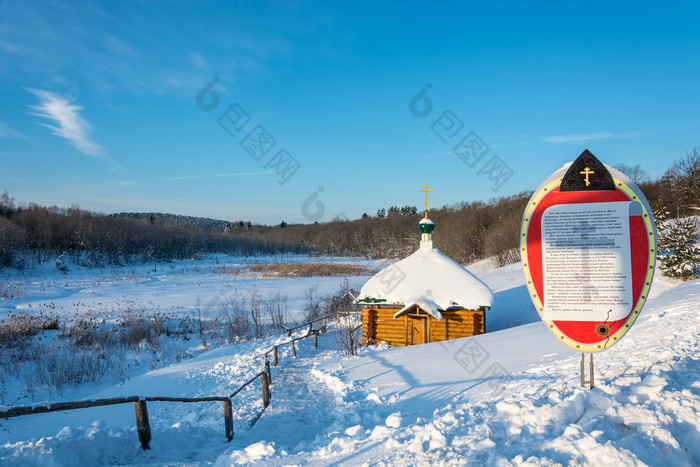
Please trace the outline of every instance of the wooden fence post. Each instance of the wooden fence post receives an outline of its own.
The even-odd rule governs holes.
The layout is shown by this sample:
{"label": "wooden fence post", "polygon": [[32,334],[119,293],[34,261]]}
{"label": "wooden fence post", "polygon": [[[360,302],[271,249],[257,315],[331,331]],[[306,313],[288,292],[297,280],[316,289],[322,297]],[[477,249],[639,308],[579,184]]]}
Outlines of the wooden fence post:
{"label": "wooden fence post", "polygon": [[272,380],[271,377],[271,370],[269,361],[266,360],[265,363],[265,368],[267,375],[268,381],[271,385]]}
{"label": "wooden fence post", "polygon": [[146,450],[150,449],[151,433],[149,419],[148,420],[147,404],[145,399],[141,399],[138,401],[134,402],[138,436],[141,443],[142,449]]}
{"label": "wooden fence post", "polygon": [[264,372],[261,376],[262,386],[262,395],[264,408],[267,408],[269,406],[270,400],[269,384],[268,383],[267,376]]}
{"label": "wooden fence post", "polygon": [[278,348],[279,347],[275,346],[273,348],[273,364],[276,368],[278,365]]}
{"label": "wooden fence post", "polygon": [[297,356],[295,344],[293,339],[291,342],[291,344],[293,355],[296,359]]}
{"label": "wooden fence post", "polygon": [[230,398],[224,401],[223,400],[223,404],[225,427],[226,437],[229,442],[234,439],[234,431],[232,413],[232,403]]}
{"label": "wooden fence post", "polygon": [[315,348],[318,348],[318,332],[315,332],[314,335],[314,344]]}

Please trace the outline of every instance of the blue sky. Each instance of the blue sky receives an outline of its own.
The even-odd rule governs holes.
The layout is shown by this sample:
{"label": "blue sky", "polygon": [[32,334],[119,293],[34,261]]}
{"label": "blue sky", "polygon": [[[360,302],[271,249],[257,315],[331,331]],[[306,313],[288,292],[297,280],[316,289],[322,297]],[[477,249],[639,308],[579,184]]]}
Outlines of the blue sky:
{"label": "blue sky", "polygon": [[421,186],[431,185],[431,206],[503,196],[533,189],[556,169],[588,148],[606,164],[639,164],[654,178],[700,142],[700,43],[698,3],[598,2],[526,5],[522,3],[461,2],[428,4],[415,2],[59,2],[1,0],[0,9],[0,190],[7,189],[18,201],[63,206],[77,205],[98,212],[157,211],[263,223],[327,221],[339,216],[352,219],[391,205],[422,205]]}

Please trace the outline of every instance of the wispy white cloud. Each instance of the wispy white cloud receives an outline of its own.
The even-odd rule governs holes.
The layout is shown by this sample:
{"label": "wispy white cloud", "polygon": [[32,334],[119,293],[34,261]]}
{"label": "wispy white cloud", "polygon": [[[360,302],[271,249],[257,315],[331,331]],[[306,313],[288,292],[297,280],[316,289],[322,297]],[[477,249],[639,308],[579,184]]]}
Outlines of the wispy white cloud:
{"label": "wispy white cloud", "polygon": [[41,124],[52,130],[53,134],[65,138],[79,151],[85,154],[111,161],[113,160],[105,155],[102,147],[90,140],[89,135],[91,127],[87,121],[80,116],[81,106],[75,104],[69,99],[48,91],[30,88],[27,89],[39,99],[41,105],[34,105],[28,106],[35,111],[28,113],[53,121],[55,125],[45,123]]}
{"label": "wispy white cloud", "polygon": [[262,172],[254,172],[240,173],[222,174],[202,175],[198,175],[175,177],[165,178],[160,181],[175,181],[195,179],[215,178],[224,177],[250,176],[273,174],[273,171],[264,171]]}
{"label": "wispy white cloud", "polygon": [[19,139],[28,140],[29,138],[24,134],[9,127],[2,122],[0,122],[0,138],[7,139]]}
{"label": "wispy white cloud", "polygon": [[206,70],[209,69],[209,65],[207,61],[205,60],[203,56],[197,53],[194,53],[190,54],[190,62],[196,67],[200,69]]}
{"label": "wispy white cloud", "polygon": [[640,132],[631,132],[618,134],[614,134],[609,132],[598,132],[596,133],[574,134],[569,134],[550,136],[543,137],[542,141],[546,143],[558,143],[579,142],[602,139],[616,138],[620,138],[634,136],[640,134]]}
{"label": "wispy white cloud", "polygon": [[[155,2],[144,2],[133,8],[116,8],[109,3],[56,0],[49,2],[0,1],[3,13],[0,19],[0,77],[35,82],[38,75],[44,83],[53,75],[72,76],[79,70],[81,80],[87,80],[94,91],[109,95],[164,95],[171,94],[190,99],[212,76],[213,69],[223,82],[236,83],[242,76],[255,76],[267,72],[276,61],[296,59],[297,48],[293,46],[293,40],[301,35],[313,37],[325,37],[324,25],[328,20],[312,13],[310,7],[285,13],[281,4],[265,6],[252,3],[247,6],[224,2],[219,5],[219,14],[213,19],[210,12],[193,4],[182,3],[166,11]],[[304,49],[323,51],[329,46],[318,40],[309,40]],[[192,22],[185,24],[179,20],[183,17],[192,18]],[[332,46],[333,55],[337,54],[338,43]]]}

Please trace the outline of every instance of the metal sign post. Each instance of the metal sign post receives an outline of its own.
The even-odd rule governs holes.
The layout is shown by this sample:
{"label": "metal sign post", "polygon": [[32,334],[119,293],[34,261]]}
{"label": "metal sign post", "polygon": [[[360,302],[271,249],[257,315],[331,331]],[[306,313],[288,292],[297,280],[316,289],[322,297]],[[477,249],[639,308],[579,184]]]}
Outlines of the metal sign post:
{"label": "metal sign post", "polygon": [[594,373],[593,356],[592,352],[590,355],[590,359],[589,380],[585,380],[585,353],[582,353],[581,356],[580,372],[581,378],[581,387],[585,389],[586,385],[587,383],[591,389],[594,387]]}

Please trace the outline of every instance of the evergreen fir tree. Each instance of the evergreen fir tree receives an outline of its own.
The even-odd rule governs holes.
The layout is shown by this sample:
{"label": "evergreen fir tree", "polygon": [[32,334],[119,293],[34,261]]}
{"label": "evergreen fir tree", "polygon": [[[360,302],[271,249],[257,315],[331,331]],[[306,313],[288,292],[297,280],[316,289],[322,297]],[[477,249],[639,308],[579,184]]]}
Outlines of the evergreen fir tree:
{"label": "evergreen fir tree", "polygon": [[666,226],[666,222],[669,214],[664,207],[661,201],[657,200],[652,202],[651,205],[652,215],[654,219],[659,236]]}
{"label": "evergreen fir tree", "polygon": [[658,245],[659,258],[661,263],[660,267],[664,275],[672,277],[680,277],[684,280],[694,279],[700,277],[700,249],[697,245],[698,237],[696,222],[696,218],[691,217],[677,219],[673,222],[664,222],[660,231]]}

